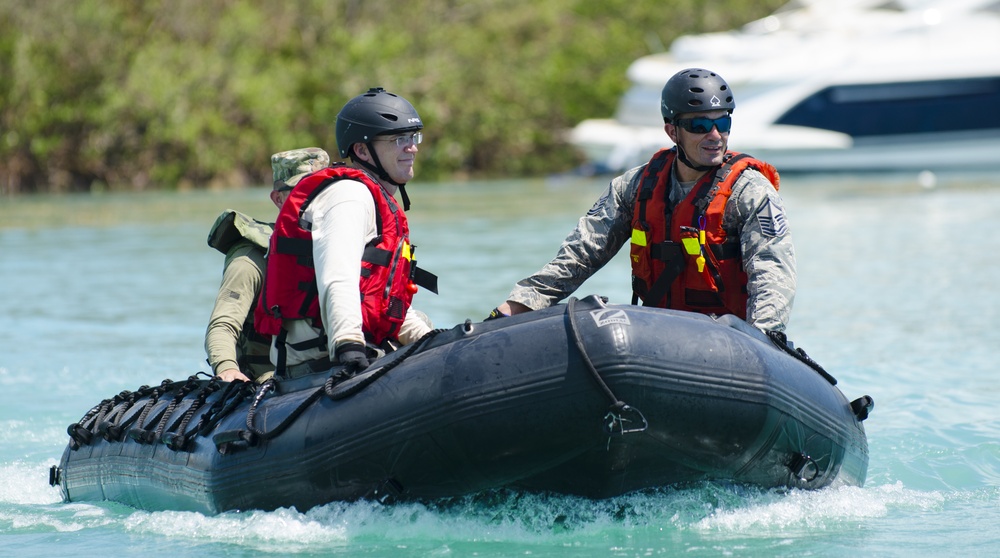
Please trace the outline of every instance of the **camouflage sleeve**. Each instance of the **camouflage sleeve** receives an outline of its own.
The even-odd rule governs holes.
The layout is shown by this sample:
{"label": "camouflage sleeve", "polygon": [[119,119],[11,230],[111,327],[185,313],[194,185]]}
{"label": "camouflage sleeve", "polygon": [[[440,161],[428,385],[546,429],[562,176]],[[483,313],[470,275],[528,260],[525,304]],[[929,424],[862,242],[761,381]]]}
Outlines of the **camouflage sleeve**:
{"label": "camouflage sleeve", "polygon": [[570,295],[585,281],[611,260],[629,239],[632,216],[632,200],[635,196],[635,189],[644,167],[637,167],[612,180],[607,190],[586,214],[581,217],[575,229],[566,237],[554,258],[534,274],[518,282],[508,297],[509,301],[520,303],[536,310],[556,304]]}
{"label": "camouflage sleeve", "polygon": [[783,204],[778,192],[763,175],[753,170],[746,170],[736,183],[724,217],[727,230],[738,230],[745,270],[748,277],[748,287],[747,321],[759,329],[783,331],[788,324],[796,290],[796,266],[794,249]]}

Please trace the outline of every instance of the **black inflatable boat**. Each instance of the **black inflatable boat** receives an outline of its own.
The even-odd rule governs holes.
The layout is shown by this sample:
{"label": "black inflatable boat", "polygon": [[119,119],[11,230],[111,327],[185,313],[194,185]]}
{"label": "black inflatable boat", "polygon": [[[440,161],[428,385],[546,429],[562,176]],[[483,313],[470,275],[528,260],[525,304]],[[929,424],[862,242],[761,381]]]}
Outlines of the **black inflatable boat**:
{"label": "black inflatable boat", "polygon": [[147,510],[191,510],[205,512],[293,507],[301,511],[332,501],[368,498],[385,502],[458,496],[501,486],[603,498],[641,489],[694,481],[717,480],[771,487],[820,488],[834,484],[863,485],[868,468],[868,447],[862,422],[873,406],[867,395],[849,402],[826,371],[778,334],[768,337],[733,316],[718,317],[633,306],[607,306],[594,296],[535,312],[432,332],[421,341],[380,359],[361,375],[349,376],[339,369],[255,387],[242,382],[227,383],[195,377],[121,393],[98,404],[68,430],[71,439],[59,465],[50,470],[50,483],[60,486],[65,501],[111,500]]}

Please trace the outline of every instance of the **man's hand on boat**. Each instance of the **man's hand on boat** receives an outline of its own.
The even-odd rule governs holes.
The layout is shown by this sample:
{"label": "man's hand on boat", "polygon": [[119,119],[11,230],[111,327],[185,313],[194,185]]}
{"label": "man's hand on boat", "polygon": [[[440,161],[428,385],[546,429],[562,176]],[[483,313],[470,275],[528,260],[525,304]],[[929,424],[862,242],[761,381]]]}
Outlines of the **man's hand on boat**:
{"label": "man's hand on boat", "polygon": [[217,375],[222,381],[227,382],[238,381],[251,382],[250,378],[243,374],[239,369],[231,368],[219,372]]}
{"label": "man's hand on boat", "polygon": [[496,319],[530,311],[532,309],[525,305],[514,301],[507,301],[492,310],[486,320]]}
{"label": "man's hand on boat", "polygon": [[339,364],[344,365],[347,370],[355,372],[359,372],[367,368],[369,364],[364,345],[357,343],[346,343],[336,347],[337,360]]}

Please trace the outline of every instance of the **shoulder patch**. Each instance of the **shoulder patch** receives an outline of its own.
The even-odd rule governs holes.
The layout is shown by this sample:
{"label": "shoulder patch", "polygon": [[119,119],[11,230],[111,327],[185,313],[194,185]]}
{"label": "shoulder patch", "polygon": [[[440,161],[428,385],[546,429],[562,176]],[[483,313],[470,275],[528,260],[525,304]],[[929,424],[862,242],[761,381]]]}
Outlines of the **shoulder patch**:
{"label": "shoulder patch", "polygon": [[757,219],[763,235],[770,237],[774,237],[783,236],[787,231],[787,223],[785,215],[783,211],[780,207],[775,207],[769,198],[757,211]]}
{"label": "shoulder patch", "polygon": [[596,215],[600,213],[601,209],[605,204],[610,194],[610,191],[608,191],[598,200],[595,203],[592,207],[587,213],[588,216],[592,216]]}

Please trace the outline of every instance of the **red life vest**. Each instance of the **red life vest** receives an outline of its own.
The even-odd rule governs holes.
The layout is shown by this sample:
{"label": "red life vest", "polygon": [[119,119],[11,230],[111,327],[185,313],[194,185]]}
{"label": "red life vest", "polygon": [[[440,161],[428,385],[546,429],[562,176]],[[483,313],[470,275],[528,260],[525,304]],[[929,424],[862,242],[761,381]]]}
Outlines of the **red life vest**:
{"label": "red life vest", "polygon": [[644,305],[713,314],[734,314],[746,320],[747,292],[747,278],[743,266],[740,239],[736,236],[730,237],[722,226],[725,207],[732,193],[732,187],[744,170],[752,168],[762,173],[777,190],[779,183],[778,172],[770,164],[736,152],[728,151],[721,166],[700,179],[685,198],[674,207],[669,204],[670,175],[676,155],[676,148],[660,150],[651,158],[640,180],[633,213],[631,251],[633,282],[633,302],[642,299]]}
{"label": "red life vest", "polygon": [[366,172],[339,163],[303,178],[294,188],[280,210],[270,242],[266,272],[255,314],[255,326],[263,334],[278,335],[281,331],[282,320],[310,319],[314,327],[322,329],[315,270],[312,254],[312,233],[299,225],[300,217],[309,205],[322,191],[342,180],[359,181],[368,188],[375,202],[378,235],[365,248],[361,263],[360,288],[364,336],[369,342],[379,345],[388,340],[395,340],[417,288],[410,275],[416,272],[406,217],[393,198]]}

